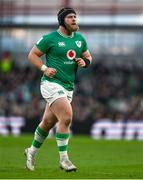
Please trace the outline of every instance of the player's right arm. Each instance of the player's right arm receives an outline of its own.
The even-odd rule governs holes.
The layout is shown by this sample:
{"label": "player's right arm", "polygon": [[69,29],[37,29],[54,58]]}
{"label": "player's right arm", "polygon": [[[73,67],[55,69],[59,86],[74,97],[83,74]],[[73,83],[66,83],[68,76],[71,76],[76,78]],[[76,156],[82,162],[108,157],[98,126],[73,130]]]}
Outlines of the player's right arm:
{"label": "player's right arm", "polygon": [[41,57],[44,53],[39,50],[35,45],[31,50],[28,55],[28,59],[30,62],[32,64],[38,68],[39,70],[43,71],[43,72],[46,76],[51,77],[55,75],[56,73],[56,69],[52,68],[48,68],[47,66],[43,64]]}

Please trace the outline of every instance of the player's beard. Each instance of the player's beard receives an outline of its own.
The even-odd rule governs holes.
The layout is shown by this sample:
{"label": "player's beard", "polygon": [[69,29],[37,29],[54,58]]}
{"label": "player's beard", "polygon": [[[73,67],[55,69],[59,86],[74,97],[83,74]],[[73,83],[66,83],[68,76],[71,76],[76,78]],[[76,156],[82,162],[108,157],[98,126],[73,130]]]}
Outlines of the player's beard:
{"label": "player's beard", "polygon": [[79,30],[79,28],[78,24],[71,25],[65,24],[67,30],[71,32],[74,32]]}

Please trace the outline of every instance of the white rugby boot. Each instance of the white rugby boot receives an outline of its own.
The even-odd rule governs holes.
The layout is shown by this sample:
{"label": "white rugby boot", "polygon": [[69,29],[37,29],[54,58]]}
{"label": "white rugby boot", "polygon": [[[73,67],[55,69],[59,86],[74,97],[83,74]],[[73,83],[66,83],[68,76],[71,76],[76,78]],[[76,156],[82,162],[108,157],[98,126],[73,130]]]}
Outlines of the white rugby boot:
{"label": "white rugby boot", "polygon": [[60,161],[60,168],[66,171],[67,172],[76,171],[77,169],[77,167],[68,159],[63,159],[65,160]]}
{"label": "white rugby boot", "polygon": [[28,147],[26,150],[25,148],[24,154],[26,157],[26,168],[31,171],[34,171],[35,167],[34,168],[35,162],[35,156],[33,156],[30,152]]}

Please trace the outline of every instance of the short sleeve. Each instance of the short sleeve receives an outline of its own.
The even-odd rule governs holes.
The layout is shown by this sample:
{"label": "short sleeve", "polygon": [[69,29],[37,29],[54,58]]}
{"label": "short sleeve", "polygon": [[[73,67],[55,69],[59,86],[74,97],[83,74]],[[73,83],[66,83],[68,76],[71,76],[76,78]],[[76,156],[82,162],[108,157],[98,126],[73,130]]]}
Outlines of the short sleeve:
{"label": "short sleeve", "polygon": [[48,50],[50,47],[49,48],[50,42],[48,41],[48,37],[46,35],[42,37],[36,42],[38,43],[35,44],[38,49],[45,54]]}

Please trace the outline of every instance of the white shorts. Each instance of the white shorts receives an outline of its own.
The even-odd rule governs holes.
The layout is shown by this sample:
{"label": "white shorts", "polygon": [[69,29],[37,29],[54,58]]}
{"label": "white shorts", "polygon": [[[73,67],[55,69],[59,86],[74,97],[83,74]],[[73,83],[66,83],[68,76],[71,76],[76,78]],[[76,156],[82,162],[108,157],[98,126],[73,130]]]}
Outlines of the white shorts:
{"label": "white shorts", "polygon": [[58,84],[54,82],[51,82],[47,80],[43,81],[40,87],[41,92],[42,96],[47,102],[49,105],[50,106],[53,102],[59,98],[63,97],[67,97],[67,98],[69,101],[71,103],[73,95],[73,91],[69,91],[65,89],[65,88]]}

